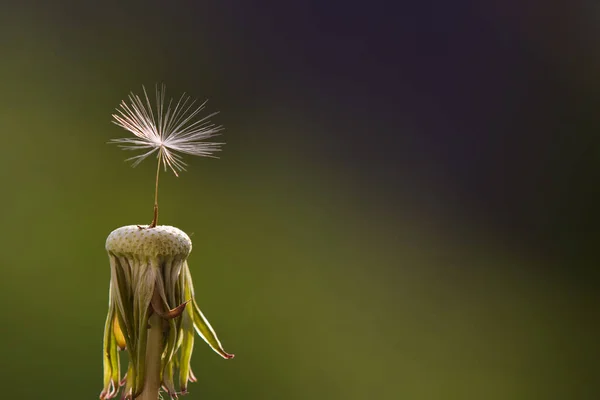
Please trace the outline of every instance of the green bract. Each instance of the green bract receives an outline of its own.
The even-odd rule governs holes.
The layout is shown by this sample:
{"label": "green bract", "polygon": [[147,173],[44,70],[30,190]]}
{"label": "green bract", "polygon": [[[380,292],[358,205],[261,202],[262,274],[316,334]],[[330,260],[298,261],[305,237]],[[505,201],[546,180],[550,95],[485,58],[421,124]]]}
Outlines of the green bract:
{"label": "green bract", "polygon": [[[143,227],[132,225],[116,229],[108,237],[106,243],[111,269],[111,279],[109,293],[109,310],[105,326],[104,341],[104,388],[100,395],[101,399],[116,398],[120,385],[125,387],[121,398],[132,399],[139,395],[144,387],[146,367],[146,347],[149,318],[153,313],[161,317],[163,332],[161,354],[160,377],[163,388],[172,398],[176,397],[175,374],[178,374],[179,392],[186,393],[188,381],[195,381],[190,365],[194,341],[194,330],[221,356],[228,359],[234,356],[225,352],[213,329],[200,310],[194,298],[194,290],[187,260],[192,248],[191,239],[182,231],[172,226]],[[121,380],[118,350],[128,351],[129,361],[126,377]]]}

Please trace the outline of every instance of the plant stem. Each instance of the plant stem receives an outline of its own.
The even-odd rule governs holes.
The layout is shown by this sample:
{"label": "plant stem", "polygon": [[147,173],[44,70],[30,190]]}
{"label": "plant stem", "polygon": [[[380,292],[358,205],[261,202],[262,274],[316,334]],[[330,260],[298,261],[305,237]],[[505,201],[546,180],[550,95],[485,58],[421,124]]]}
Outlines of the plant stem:
{"label": "plant stem", "polygon": [[[159,153],[157,169],[156,175],[155,190],[154,211],[154,216],[152,222],[149,227],[150,228],[155,228],[158,222],[158,192],[159,176],[161,161],[161,155],[163,155]],[[162,149],[160,149],[159,152],[162,152]]]}
{"label": "plant stem", "polygon": [[[145,365],[146,367],[144,387],[142,393],[135,400],[157,400],[159,397],[159,391],[161,387],[161,381],[160,377],[161,369],[161,361],[163,341],[163,320],[155,311],[149,319],[149,326],[147,344]],[[159,292],[155,289],[153,295],[155,301],[152,302],[155,304],[161,304]]]}

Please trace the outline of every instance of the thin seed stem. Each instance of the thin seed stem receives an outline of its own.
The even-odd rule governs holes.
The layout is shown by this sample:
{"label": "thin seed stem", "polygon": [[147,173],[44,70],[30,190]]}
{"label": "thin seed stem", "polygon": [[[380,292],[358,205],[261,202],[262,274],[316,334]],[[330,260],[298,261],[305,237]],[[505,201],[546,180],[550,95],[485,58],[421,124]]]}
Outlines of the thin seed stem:
{"label": "thin seed stem", "polygon": [[154,216],[152,222],[149,227],[150,228],[155,228],[158,222],[158,194],[159,176],[162,157],[162,147],[159,151],[157,168],[155,186],[154,212]]}

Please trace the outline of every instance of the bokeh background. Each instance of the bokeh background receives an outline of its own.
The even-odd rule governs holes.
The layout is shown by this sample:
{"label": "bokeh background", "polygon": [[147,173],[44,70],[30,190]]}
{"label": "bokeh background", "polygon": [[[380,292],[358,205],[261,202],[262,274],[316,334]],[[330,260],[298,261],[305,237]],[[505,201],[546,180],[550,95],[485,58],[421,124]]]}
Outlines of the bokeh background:
{"label": "bokeh background", "polygon": [[94,399],[102,389],[101,338],[107,307],[109,267],[103,244],[109,232],[120,225],[148,223],[152,212],[154,163],[149,160],[134,170],[122,161],[129,155],[104,143],[128,134],[110,123],[112,111],[128,93],[163,81],[175,97],[184,91],[208,103],[207,111],[222,111],[213,121],[224,125],[226,146],[219,160],[187,158],[189,170],[178,178],[164,174],[160,188],[161,222],[186,230],[195,242],[191,262],[199,303],[235,359],[226,362],[198,341],[192,365],[200,381],[190,387],[189,399],[600,399],[598,284],[600,144],[600,8],[596,1],[431,1],[419,2],[255,1],[148,1],[140,2],[0,2],[0,130],[2,149],[0,160],[0,302],[0,385],[6,399]]}

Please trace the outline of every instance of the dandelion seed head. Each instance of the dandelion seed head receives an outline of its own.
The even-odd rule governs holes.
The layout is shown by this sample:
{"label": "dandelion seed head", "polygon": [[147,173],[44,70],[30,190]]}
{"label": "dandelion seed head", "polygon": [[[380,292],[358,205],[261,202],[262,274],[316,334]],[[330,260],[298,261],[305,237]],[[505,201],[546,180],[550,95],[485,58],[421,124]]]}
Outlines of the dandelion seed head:
{"label": "dandelion seed head", "polygon": [[210,142],[206,140],[218,135],[224,129],[210,122],[210,118],[217,114],[216,112],[202,117],[200,113],[205,109],[206,101],[200,104],[185,93],[175,103],[172,97],[166,102],[166,85],[156,86],[154,106],[144,86],[142,97],[131,92],[128,98],[130,102],[122,101],[112,116],[115,124],[132,133],[136,137],[113,139],[109,141],[125,150],[143,151],[143,153],[126,159],[135,167],[148,157],[156,153],[159,164],[163,163],[164,169],[170,168],[175,175],[186,169],[186,164],[183,160],[182,154],[217,158],[214,153],[220,151],[223,143]]}
{"label": "dandelion seed head", "polygon": [[[192,242],[186,233],[173,226],[157,226],[151,229],[142,228],[136,224],[118,228],[111,232],[106,241],[111,273],[109,292],[109,308],[105,326],[103,346],[103,389],[100,395],[101,400],[115,399],[121,389],[121,399],[150,398],[139,394],[153,391],[151,398],[158,398],[157,389],[161,386],[171,400],[177,399],[177,392],[186,393],[188,381],[197,380],[191,370],[191,361],[195,338],[194,331],[218,354],[225,359],[231,359],[235,355],[226,352],[212,327],[200,309],[195,299],[194,288],[188,258],[192,249]],[[128,364],[126,376],[122,377],[120,350],[128,353]],[[152,340],[152,330],[157,327],[161,334]],[[153,377],[150,371],[161,371]],[[176,391],[176,381],[180,385]],[[153,358],[147,354],[158,356]]]}

